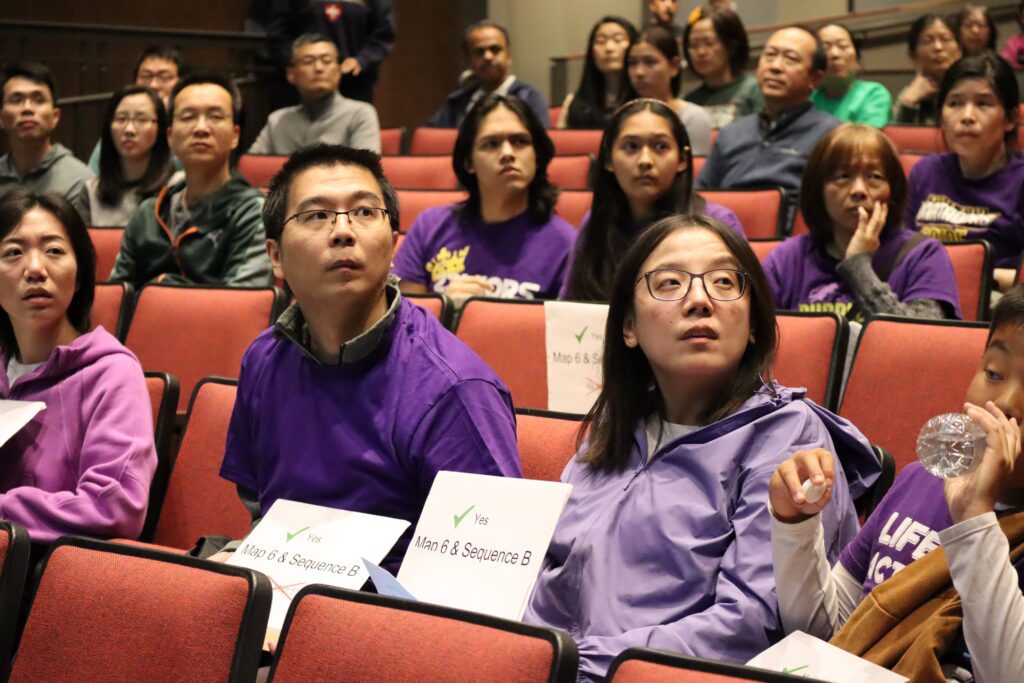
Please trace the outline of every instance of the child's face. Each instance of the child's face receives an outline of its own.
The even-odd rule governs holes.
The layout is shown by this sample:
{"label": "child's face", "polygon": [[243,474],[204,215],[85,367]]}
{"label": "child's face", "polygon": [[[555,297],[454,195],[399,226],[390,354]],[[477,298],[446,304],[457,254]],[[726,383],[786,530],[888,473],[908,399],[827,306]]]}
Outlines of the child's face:
{"label": "child's face", "polygon": [[[990,400],[1010,418],[1016,418],[1020,425],[1024,416],[1024,325],[1009,324],[999,327],[993,333],[979,367],[968,388],[966,400],[980,407]],[[1010,488],[1024,489],[1024,456],[1017,461]]]}

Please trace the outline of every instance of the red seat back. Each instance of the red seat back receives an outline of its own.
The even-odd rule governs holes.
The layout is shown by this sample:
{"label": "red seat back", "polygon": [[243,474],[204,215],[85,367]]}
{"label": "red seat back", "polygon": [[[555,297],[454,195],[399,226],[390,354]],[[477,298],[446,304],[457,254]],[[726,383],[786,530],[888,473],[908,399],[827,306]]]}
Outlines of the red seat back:
{"label": "red seat back", "polygon": [[364,683],[386,680],[392,683],[419,683],[423,681],[443,681],[454,683],[489,680],[517,683],[575,680],[577,661],[576,649],[568,635],[558,631],[434,605],[312,584],[298,593],[292,602],[269,679],[275,683],[306,683],[313,680]]}
{"label": "red seat back", "polygon": [[983,353],[988,332],[986,324],[926,321],[882,317],[868,321],[863,328],[839,412],[854,423],[872,443],[881,445],[892,453],[897,464],[897,472],[905,465],[915,460],[916,437],[922,425],[933,416],[948,412],[961,412],[966,390],[976,371]]}
{"label": "red seat back", "polygon": [[917,163],[928,154],[923,154],[908,152],[901,152],[899,156],[905,175],[909,178],[912,170]]}
{"label": "red seat back", "polygon": [[805,220],[802,212],[798,209],[795,213],[791,235],[793,236],[797,236],[805,234],[809,234],[810,230]]}
{"label": "red seat back", "polygon": [[240,174],[253,186],[257,188],[266,188],[273,177],[281,168],[287,160],[288,156],[278,155],[257,155],[243,154],[239,159],[237,169]]}
{"label": "red seat back", "polygon": [[556,207],[556,213],[570,224],[577,228],[581,226],[584,217],[591,207],[592,201],[592,194],[588,191],[571,191],[568,190],[560,192]]}
{"label": "red seat back", "polygon": [[108,332],[115,336],[121,336],[121,322],[124,318],[133,294],[133,288],[128,283],[96,283],[94,300],[90,316],[90,321],[93,328],[101,326]]}
{"label": "red seat back", "polygon": [[164,553],[135,546],[64,537],[48,553],[13,667],[11,681],[143,681],[159,683],[183,680],[249,681],[254,680],[271,601],[270,581],[261,574],[242,568]]}
{"label": "red seat back", "polygon": [[180,390],[177,378],[167,373],[145,373],[145,380],[149,395],[154,427],[154,440],[157,452],[157,467],[150,485],[149,503],[140,540],[147,541],[152,538],[167,489],[171,466],[172,437],[175,429],[175,422]]}
{"label": "red seat back", "polygon": [[414,129],[408,152],[409,155],[446,155],[450,157],[453,152],[458,133],[458,129],[431,128],[423,127]]}
{"label": "red seat back", "polygon": [[548,108],[549,119],[552,130],[557,125],[560,118],[562,110],[562,106],[553,106]]}
{"label": "red seat back", "polygon": [[819,404],[833,410],[837,407],[840,377],[845,359],[849,332],[846,321],[833,313],[809,313],[780,311],[777,316],[779,343],[774,369],[776,378],[784,385],[794,387],[804,387],[808,390],[807,397]]}
{"label": "red seat back", "polygon": [[581,423],[577,420],[558,417],[554,414],[547,415],[521,412],[516,415],[517,429],[517,439],[521,466],[524,478],[534,480],[559,481],[562,471],[575,454],[577,435]]}
{"label": "red seat back", "polygon": [[430,293],[410,294],[403,294],[404,297],[409,299],[413,303],[423,308],[433,314],[445,327],[449,327],[453,313],[451,300],[442,294],[431,292]]}
{"label": "red seat back", "polygon": [[992,264],[991,249],[987,242],[979,240],[945,245],[955,273],[960,304],[964,320],[970,321],[987,319],[991,292],[991,280]]}
{"label": "red seat back", "polygon": [[397,190],[400,210],[400,230],[408,231],[411,227],[420,213],[426,209],[455,203],[467,199],[467,195],[464,191],[450,190]]}
{"label": "red seat back", "polygon": [[784,239],[753,239],[748,242],[757,256],[759,261],[763,263],[769,253],[782,243]]}
{"label": "red seat back", "polygon": [[550,129],[548,133],[555,147],[556,155],[562,156],[573,155],[597,155],[603,134],[603,130],[561,129]]}
{"label": "red seat back", "polygon": [[926,154],[946,151],[946,146],[942,131],[940,127],[891,125],[885,127],[881,130],[895,145],[899,152],[916,152]]}
{"label": "red seat back", "polygon": [[[265,330],[284,306],[284,292],[275,288],[215,288],[148,285],[140,289],[126,336],[126,346],[136,354],[144,370],[170,372],[180,380],[183,397],[190,396],[193,388],[201,378],[209,376],[238,377],[242,355],[255,338]],[[179,413],[185,407],[179,404]]]}
{"label": "red seat back", "polygon": [[28,533],[24,527],[12,522],[0,521],[0,604],[4,607],[0,612],[0,680],[7,681],[20,613],[20,607],[30,558],[31,544]]}
{"label": "red seat back", "polygon": [[503,381],[509,389],[516,407],[546,410],[548,398],[544,306],[539,302],[526,302],[470,298],[463,309],[456,332],[457,336],[474,350],[481,358]]}
{"label": "red seat back", "polygon": [[384,156],[382,160],[383,170],[393,187],[404,189],[435,190],[456,190],[458,186],[458,180],[453,170],[450,156],[425,156],[421,157],[405,156]]}
{"label": "red seat back", "polygon": [[766,189],[762,190],[701,190],[699,194],[707,200],[725,206],[734,212],[742,225],[748,239],[763,238],[773,238],[779,235],[779,223],[783,205],[784,195],[782,189]]}
{"label": "red seat back", "polygon": [[96,252],[96,282],[103,282],[108,280],[115,264],[116,258],[119,252],[124,231],[124,227],[105,227],[101,228],[91,227],[89,233]]}
{"label": "red seat back", "polygon": [[397,155],[401,154],[401,145],[404,128],[385,128],[380,130],[381,138],[381,155]]}
{"label": "red seat back", "polygon": [[817,680],[729,663],[678,655],[670,652],[643,648],[630,648],[616,657],[611,666],[606,680],[610,683],[746,683],[752,681],[767,683],[812,683]]}
{"label": "red seat back", "polygon": [[692,160],[693,166],[693,173],[692,177],[696,180],[700,173],[706,160],[706,156],[694,156]]}
{"label": "red seat back", "polygon": [[549,164],[547,172],[548,178],[551,184],[563,190],[587,190],[589,185],[590,156],[556,156]]}
{"label": "red seat back", "polygon": [[233,380],[207,379],[196,386],[179,450],[174,462],[162,508],[156,526],[153,543],[174,548],[189,549],[202,535],[224,535],[236,539],[244,537],[249,531],[251,518],[239,498],[234,484],[220,477],[219,473],[224,454],[228,429],[236,394],[236,384]]}

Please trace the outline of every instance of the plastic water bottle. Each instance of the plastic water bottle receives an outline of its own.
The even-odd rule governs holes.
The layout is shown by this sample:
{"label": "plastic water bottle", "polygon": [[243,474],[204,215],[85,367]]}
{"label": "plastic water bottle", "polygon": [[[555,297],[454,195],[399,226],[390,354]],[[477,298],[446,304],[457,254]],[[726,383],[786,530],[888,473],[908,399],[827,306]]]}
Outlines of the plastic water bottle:
{"label": "plastic water bottle", "polygon": [[967,415],[962,413],[947,413],[931,418],[922,428],[917,438],[916,453],[921,464],[929,473],[941,478],[952,478],[960,476],[974,468],[980,461],[985,449],[986,436],[982,428]]}

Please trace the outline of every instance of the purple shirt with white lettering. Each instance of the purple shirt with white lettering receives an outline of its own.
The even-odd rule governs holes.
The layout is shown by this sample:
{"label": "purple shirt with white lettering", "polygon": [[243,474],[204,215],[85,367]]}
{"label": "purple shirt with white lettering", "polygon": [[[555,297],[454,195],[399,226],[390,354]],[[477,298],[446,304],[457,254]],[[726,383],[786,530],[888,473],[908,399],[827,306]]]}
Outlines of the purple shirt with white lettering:
{"label": "purple shirt with white lettering", "polygon": [[957,242],[969,239],[984,239],[992,245],[995,266],[1016,268],[1024,250],[1024,156],[1013,155],[1002,169],[984,178],[970,179],[964,177],[956,154],[929,155],[917,163],[910,174],[907,202],[903,225],[944,241]]}
{"label": "purple shirt with white lettering", "polygon": [[[815,245],[810,235],[802,235],[787,240],[769,253],[762,265],[779,309],[817,312],[833,311],[844,317],[853,304],[854,298],[850,285],[835,272],[839,261],[821,252]],[[933,239],[927,239],[912,248],[899,265],[892,270],[887,282],[901,302],[918,299],[928,299],[945,303],[957,318],[962,318],[955,276],[949,256],[942,244]],[[910,230],[898,229],[886,237],[873,257],[872,264],[876,272],[885,264],[891,263],[906,240],[914,234]]]}
{"label": "purple shirt with white lettering", "polygon": [[457,204],[427,209],[417,217],[395,257],[393,273],[402,280],[422,284],[437,292],[442,292],[459,275],[483,275],[494,285],[494,297],[529,299],[556,298],[567,271],[569,255],[576,238],[576,230],[559,216],[553,214],[547,223],[537,225],[524,213],[504,222],[488,223],[461,220],[454,211]]}
{"label": "purple shirt with white lettering", "polygon": [[943,480],[929,474],[919,463],[913,462],[903,469],[886,495],[853,540],[841,553],[839,561],[847,571],[862,583],[864,597],[882,582],[940,545],[938,533],[953,524],[944,495]]}

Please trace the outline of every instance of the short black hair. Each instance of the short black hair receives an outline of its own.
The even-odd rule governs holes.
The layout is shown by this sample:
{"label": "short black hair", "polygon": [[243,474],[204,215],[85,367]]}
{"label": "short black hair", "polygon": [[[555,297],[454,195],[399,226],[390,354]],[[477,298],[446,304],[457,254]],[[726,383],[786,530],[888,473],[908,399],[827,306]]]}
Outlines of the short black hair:
{"label": "short black hair", "polygon": [[459,182],[469,192],[469,198],[460,205],[459,213],[461,218],[477,221],[481,220],[481,195],[477,176],[469,171],[467,167],[472,158],[473,149],[480,126],[485,117],[500,106],[504,106],[517,116],[529,132],[535,155],[535,175],[528,187],[528,215],[535,224],[542,224],[549,221],[557,200],[558,192],[552,185],[547,176],[548,165],[555,155],[554,145],[544,126],[530,107],[518,97],[491,93],[472,108],[461,122],[452,155],[452,165]]}
{"label": "short black hair", "polygon": [[283,166],[270,181],[268,194],[261,213],[267,238],[280,242],[287,214],[290,189],[295,179],[301,173],[314,167],[353,166],[363,168],[372,174],[380,186],[392,231],[397,233],[400,224],[399,207],[397,193],[383,172],[380,156],[373,151],[336,145],[320,144],[304,148],[292,154]]}
{"label": "short black hair", "polygon": [[857,58],[860,59],[862,55],[862,48],[861,41],[847,25],[837,22],[830,22],[821,26],[818,30],[819,32],[823,29],[831,26],[839,28],[846,32],[855,51]]}
{"label": "short black hair", "polygon": [[503,34],[507,50],[511,48],[511,44],[508,30],[502,25],[496,22],[486,19],[474,23],[467,27],[463,35],[463,39],[462,44],[464,53],[468,55],[469,51],[469,35],[475,31],[486,28],[492,28],[499,31]]}
{"label": "short black hair", "polygon": [[196,73],[180,79],[173,89],[168,104],[168,115],[170,119],[174,120],[175,104],[176,98],[181,91],[189,86],[203,84],[211,84],[219,86],[226,90],[231,97],[233,122],[236,125],[241,125],[242,117],[242,95],[232,79],[223,75],[210,73]]}
{"label": "short black hair", "polygon": [[142,63],[147,59],[152,58],[156,58],[173,62],[177,68],[179,78],[183,78],[189,74],[189,66],[182,56],[179,50],[173,46],[164,44],[157,44],[146,47],[139,56],[135,64],[133,71],[133,82],[137,80]]}
{"label": "short black hair", "polygon": [[957,44],[960,44],[959,32],[955,29],[955,25],[953,21],[947,17],[933,13],[929,13],[919,17],[913,23],[908,34],[908,54],[913,59],[916,55],[917,45],[921,35],[925,30],[934,24],[940,22],[950,30],[956,40]]}
{"label": "short black hair", "polygon": [[334,45],[336,54],[339,54],[338,46],[328,37],[321,33],[306,33],[299,36],[292,42],[290,50],[290,59],[294,60],[294,55],[297,50],[303,46],[321,43],[328,43]]}
{"label": "short black hair", "polygon": [[804,24],[794,24],[779,30],[790,29],[796,29],[804,31],[812,37],[815,42],[815,48],[812,54],[811,70],[824,72],[827,68],[827,56],[822,43],[816,31]]}
{"label": "short black hair", "polygon": [[997,51],[998,35],[998,29],[994,19],[989,12],[987,7],[983,5],[968,3],[953,19],[955,26],[954,32],[961,44],[960,33],[964,24],[972,12],[978,11],[982,13],[989,31],[989,39],[984,49]]}
{"label": "short black hair", "polygon": [[[66,313],[69,321],[75,329],[82,334],[90,330],[90,315],[95,293],[96,263],[95,250],[87,229],[78,213],[65,197],[55,193],[37,194],[24,187],[17,187],[0,198],[0,241],[12,232],[22,221],[27,212],[38,207],[54,216],[63,226],[68,236],[77,265],[76,289]],[[0,308],[0,348],[10,356],[18,354],[18,346],[10,316]]]}
{"label": "short black hair", "polygon": [[1015,122],[1015,127],[1005,134],[1004,139],[1008,150],[1015,150],[1017,145],[1017,128],[1019,121],[1020,89],[1013,69],[1008,62],[994,52],[986,51],[976,55],[963,57],[951,65],[940,82],[937,100],[941,107],[957,83],[963,80],[980,79],[987,81],[991,86],[1004,111],[1006,120]]}
{"label": "short black hair", "polygon": [[991,337],[997,329],[1007,326],[1024,326],[1024,285],[1018,285],[1001,297],[994,307],[992,313],[992,319],[989,329],[988,341],[991,341]]}
{"label": "short black hair", "polygon": [[8,81],[17,77],[24,78],[35,83],[47,86],[49,90],[54,106],[57,102],[57,92],[56,83],[50,68],[43,63],[31,61],[21,61],[12,64],[5,68],[0,79],[0,95],[2,95]]}
{"label": "short black hair", "polygon": [[[691,18],[684,32],[683,39],[683,51],[689,61],[690,36],[694,26],[699,20],[710,19],[714,31],[727,53],[730,69],[733,75],[737,77],[745,71],[750,55],[749,37],[742,21],[737,13],[728,9],[713,9],[709,7],[704,7],[699,9],[697,14]],[[689,69],[693,70],[692,63]]]}

